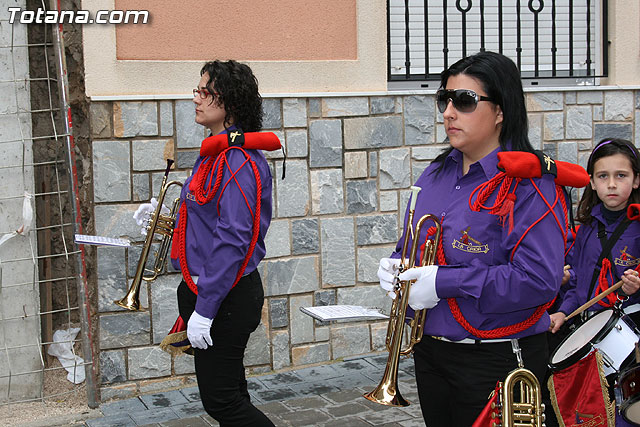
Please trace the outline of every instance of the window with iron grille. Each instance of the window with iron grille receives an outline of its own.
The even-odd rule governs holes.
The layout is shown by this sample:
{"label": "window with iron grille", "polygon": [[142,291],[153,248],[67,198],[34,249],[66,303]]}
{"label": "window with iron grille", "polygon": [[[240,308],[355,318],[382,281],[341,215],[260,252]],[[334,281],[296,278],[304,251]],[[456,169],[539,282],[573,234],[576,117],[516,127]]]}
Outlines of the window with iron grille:
{"label": "window with iron grille", "polygon": [[607,76],[606,40],[607,0],[388,0],[388,79],[390,89],[415,88],[434,88],[438,86],[440,73],[459,59],[483,50],[500,52],[513,59],[520,70],[525,85],[551,86],[564,85],[598,85],[598,78]]}

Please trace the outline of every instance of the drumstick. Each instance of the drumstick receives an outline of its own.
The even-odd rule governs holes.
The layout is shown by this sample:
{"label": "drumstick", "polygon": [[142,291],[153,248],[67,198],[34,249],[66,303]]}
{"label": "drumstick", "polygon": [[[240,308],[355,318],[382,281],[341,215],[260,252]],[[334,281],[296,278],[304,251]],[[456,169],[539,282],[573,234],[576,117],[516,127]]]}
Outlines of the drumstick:
{"label": "drumstick", "polygon": [[564,319],[566,321],[578,315],[588,308],[595,304],[609,294],[615,291],[620,288],[623,284],[622,279],[614,285],[590,300],[578,308]]}

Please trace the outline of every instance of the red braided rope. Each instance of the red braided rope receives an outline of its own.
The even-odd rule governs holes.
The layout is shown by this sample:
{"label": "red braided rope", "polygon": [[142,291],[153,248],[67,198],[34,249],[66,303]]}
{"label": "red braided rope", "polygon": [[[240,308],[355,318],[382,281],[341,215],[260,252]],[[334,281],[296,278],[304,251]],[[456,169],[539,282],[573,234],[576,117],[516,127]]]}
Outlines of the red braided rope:
{"label": "red braided rope", "polygon": [[[593,296],[597,296],[608,289],[610,287],[610,283],[613,283],[613,276],[610,259],[604,258],[602,262],[602,266],[599,274],[598,281],[598,285]],[[609,293],[611,294],[606,295],[603,299],[598,301],[600,305],[607,308],[612,307],[617,300],[617,296],[613,293]],[[607,276],[611,277],[611,281],[609,281]]]}
{"label": "red braided rope", "polygon": [[[508,197],[513,178],[508,177],[502,171],[490,180],[480,185],[473,190],[469,199],[469,205],[472,210],[477,211],[481,209],[489,210],[492,214],[500,214],[504,212],[502,204],[507,200],[514,201],[516,189],[521,179],[516,178],[516,183],[511,194],[515,194],[513,198]],[[517,334],[536,324],[540,319],[553,304],[556,298],[545,304],[538,306],[532,315],[523,321],[510,325],[487,330],[476,329],[465,318],[456,299],[448,297],[447,302],[454,318],[464,329],[474,336],[483,339],[495,339]],[[566,220],[567,217],[567,208],[560,187],[556,185],[556,198],[550,206],[534,182],[534,186],[545,202],[549,210],[531,225],[519,239],[511,253],[511,261],[515,255],[515,251],[527,233],[550,212],[551,212],[560,228],[566,245],[566,235],[568,228],[561,225],[553,209],[558,201],[561,201]],[[436,255],[439,265],[447,265],[444,252],[441,233]],[[493,206],[485,206],[484,203],[500,184],[500,189]],[[428,229],[428,235],[435,233],[435,227]],[[477,192],[477,197],[473,203],[473,197]]]}
{"label": "red braided rope", "polygon": [[[192,181],[195,195],[197,203],[201,205],[212,200],[220,187],[222,181],[223,167],[226,165],[231,175],[223,187],[217,205],[219,214],[219,204],[227,185],[233,178],[236,182],[252,215],[252,236],[249,247],[232,286],[232,289],[241,278],[252,255],[259,236],[262,186],[259,171],[256,164],[245,150],[237,146],[232,146],[220,153],[213,163],[210,157],[204,159]],[[180,208],[178,224],[174,238],[178,238],[178,259],[184,279],[189,288],[197,295],[197,286],[194,282],[188,269],[186,258],[186,235],[187,203],[182,203]],[[255,214],[251,209],[246,196],[235,176],[248,162],[251,166],[256,180],[256,201]],[[246,159],[236,171],[232,171],[228,164],[226,153],[233,149],[238,149],[245,155]],[[210,171],[216,167],[216,179],[212,189],[211,180],[206,187],[206,181]]]}

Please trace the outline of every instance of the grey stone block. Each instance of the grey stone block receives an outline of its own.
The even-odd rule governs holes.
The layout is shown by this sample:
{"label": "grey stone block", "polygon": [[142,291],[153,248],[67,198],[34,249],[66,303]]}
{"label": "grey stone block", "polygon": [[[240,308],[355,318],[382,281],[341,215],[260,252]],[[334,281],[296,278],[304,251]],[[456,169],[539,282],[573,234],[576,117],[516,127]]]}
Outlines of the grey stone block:
{"label": "grey stone block", "polygon": [[411,164],[411,182],[416,182],[420,176],[421,176],[425,169],[429,166],[430,162],[423,162],[413,161]]}
{"label": "grey stone block", "polygon": [[404,120],[405,142],[408,145],[415,145],[433,143],[434,128],[435,122],[435,97],[431,95],[427,96],[408,96],[404,98]]}
{"label": "grey stone block", "polygon": [[393,191],[384,191],[380,193],[380,211],[384,212],[393,211],[398,211],[398,196],[397,192]]}
{"label": "grey stone block", "polygon": [[309,144],[310,148],[309,157],[309,163],[310,167],[342,167],[342,131],[341,120],[333,119],[331,120],[318,120],[312,121],[309,127]]}
{"label": "grey stone block", "polygon": [[322,170],[311,170],[311,177],[312,207],[312,214],[324,214],[339,213],[344,211],[344,200],[342,182],[342,169],[324,169]]}
{"label": "grey stone block", "polygon": [[192,169],[199,155],[199,150],[180,150],[175,153],[176,163],[175,167],[178,169]]}
{"label": "grey stone block", "polygon": [[322,283],[331,286],[352,286],[355,281],[355,267],[352,262],[345,262],[345,260],[353,260],[355,256],[353,220],[349,217],[343,218],[322,219],[321,223],[321,242],[322,264]]}
{"label": "grey stone block", "polygon": [[153,343],[158,344],[165,338],[173,326],[179,314],[177,304],[177,299],[176,290],[182,278],[178,275],[161,275],[154,280],[150,288],[151,292],[152,317],[153,331]]}
{"label": "grey stone block", "polygon": [[279,402],[283,400],[295,397],[296,395],[294,391],[287,387],[282,387],[277,389],[272,389],[261,391],[256,392],[255,394],[261,401],[266,402]]}
{"label": "grey stone block", "polygon": [[115,399],[121,400],[134,397],[138,394],[136,383],[132,384],[120,384],[113,386],[106,386],[100,387],[100,396],[102,402],[106,402]]}
{"label": "grey stone block", "polygon": [[411,179],[409,148],[398,148],[392,149],[381,150],[379,154],[380,168],[379,184],[381,190],[399,188],[407,188],[410,184]]}
{"label": "grey stone block", "polygon": [[145,173],[140,173],[138,174],[133,174],[133,180],[132,184],[133,188],[132,199],[135,202],[148,201],[152,197],[150,191],[150,179],[149,174]]}
{"label": "grey stone block", "polygon": [[[370,308],[374,308],[380,310],[386,314],[389,314],[389,309],[391,305],[391,301],[386,295],[384,291],[377,285],[358,286],[349,288],[339,288],[337,303],[341,305],[364,305]],[[371,266],[377,271],[379,260]]]}
{"label": "grey stone block", "polygon": [[564,105],[563,100],[563,92],[535,92],[533,93],[527,93],[525,97],[526,101],[527,110],[531,112],[536,111],[547,111],[562,110]]}
{"label": "grey stone block", "polygon": [[369,107],[368,98],[364,97],[331,97],[322,99],[322,113],[324,117],[360,116],[368,115]]}
{"label": "grey stone block", "polygon": [[396,246],[385,246],[383,247],[366,247],[358,248],[358,255],[357,278],[358,282],[362,282],[377,283],[379,280],[377,274],[378,267],[380,259],[389,257]]}
{"label": "grey stone block", "polygon": [[543,118],[542,114],[539,113],[535,114],[528,114],[529,127],[528,136],[530,141],[532,145],[535,149],[541,149],[543,145],[542,136],[543,129],[542,120]]}
{"label": "grey stone block", "polygon": [[291,365],[289,335],[288,331],[273,331],[272,335],[273,363],[273,369],[280,369]]}
{"label": "grey stone block", "polygon": [[565,104],[567,105],[571,105],[576,104],[577,100],[577,97],[576,92],[565,92]]}
{"label": "grey stone block", "polygon": [[131,200],[130,180],[129,141],[94,141],[93,146],[94,194],[94,198],[96,202],[103,202],[126,201]]}
{"label": "grey stone block", "polygon": [[604,101],[604,120],[609,121],[627,121],[633,119],[634,103],[633,91],[621,90],[623,91],[609,91],[605,92]]}
{"label": "grey stone block", "polygon": [[267,375],[261,377],[260,380],[267,388],[272,389],[276,389],[299,383],[304,382],[304,379],[294,371],[288,371],[290,372],[285,372]]}
{"label": "grey stone block", "polygon": [[373,117],[351,118],[344,119],[344,140],[345,148],[349,150],[360,149],[389,147],[393,147],[402,145],[402,120],[400,116],[377,116]]}
{"label": "grey stone block", "polygon": [[329,383],[324,383],[304,383],[292,385],[289,387],[297,394],[303,396],[323,395],[328,392],[340,390],[337,387],[333,386]]}
{"label": "grey stone block", "polygon": [[173,370],[176,375],[187,374],[194,374],[195,370],[194,357],[183,353],[183,354],[175,356],[173,359]]}
{"label": "grey stone block", "polygon": [[390,114],[395,112],[395,96],[375,96],[370,98],[370,114],[374,115],[381,114]]}
{"label": "grey stone block", "polygon": [[310,295],[305,295],[301,296],[290,296],[290,309],[291,323],[290,334],[291,344],[293,345],[312,342],[314,339],[314,333],[313,318],[310,316],[300,311],[300,307],[308,307],[313,305],[312,296]]}
{"label": "grey stone block", "polygon": [[301,219],[292,221],[292,227],[293,255],[297,255],[313,253],[319,253],[319,242],[318,219]]}
{"label": "grey stone block", "polygon": [[99,312],[121,310],[125,310],[114,304],[114,300],[122,298],[125,294],[128,287],[126,275],[126,271],[124,268],[125,252],[125,248],[107,247],[97,247],[97,274],[99,286],[98,287],[98,308]]}
{"label": "grey stone block", "polygon": [[561,140],[565,138],[564,131],[564,113],[561,112],[557,113],[545,113],[544,118],[544,139],[548,141],[549,140]]}
{"label": "grey stone block", "polygon": [[276,98],[264,98],[262,102],[263,116],[263,129],[278,129],[282,127],[281,100]]}
{"label": "grey stone block", "polygon": [[631,124],[624,124],[602,123],[595,123],[594,126],[594,139],[595,144],[605,138],[621,138],[629,140],[632,140],[633,129]]}
{"label": "grey stone block", "polygon": [[336,303],[336,297],[335,290],[322,290],[314,292],[314,306],[318,306],[335,305]]}
{"label": "grey stone block", "polygon": [[599,105],[595,105],[594,107],[593,105],[593,120],[596,121],[602,121],[603,119],[603,106]]}
{"label": "grey stone block", "polygon": [[157,102],[113,102],[113,108],[114,136],[121,138],[123,137],[146,136],[158,136]]}
{"label": "grey stone block", "polygon": [[171,137],[170,139],[148,140],[136,140],[132,141],[133,170],[138,171],[165,170],[167,165],[167,159],[174,159],[174,142]]}
{"label": "grey stone block", "polygon": [[[277,210],[277,217],[283,217],[306,216],[310,210],[308,175],[308,170],[306,161],[302,160],[291,160],[286,162],[286,178],[283,180],[277,179],[275,195]],[[281,165],[277,162],[275,177],[281,177]]]}
{"label": "grey stone block", "polygon": [[555,143],[546,143],[548,144],[544,144],[544,147],[543,152],[545,153],[554,159],[558,159],[558,155],[557,144]]}
{"label": "grey stone block", "polygon": [[346,210],[347,214],[358,214],[369,213],[377,210],[377,185],[375,180],[358,180],[356,181],[346,181],[346,188],[347,193],[346,202],[347,206]]}
{"label": "grey stone block", "polygon": [[100,418],[90,419],[85,422],[88,427],[132,427],[137,425],[129,415],[125,414],[119,414],[117,415],[113,415]]}
{"label": "grey stone block", "polygon": [[432,161],[445,150],[449,147],[442,146],[425,146],[421,147],[411,147],[411,157],[413,160],[424,161]]}
{"label": "grey stone block", "polygon": [[265,241],[266,253],[265,258],[272,258],[290,255],[291,251],[289,224],[289,220],[273,220],[270,225],[264,240]]}
{"label": "grey stone block", "polygon": [[288,302],[287,298],[269,298],[270,324],[272,328],[278,328],[287,327],[289,324],[288,306]]}
{"label": "grey stone block", "polygon": [[306,98],[285,98],[283,101],[283,121],[284,127],[306,127],[307,125]]}
{"label": "grey stone block", "polygon": [[171,101],[160,101],[160,136],[173,136],[174,131],[173,116],[173,105]]}
{"label": "grey stone block", "polygon": [[603,104],[603,91],[579,91],[577,94],[577,104]]}
{"label": "grey stone block", "polygon": [[101,382],[104,384],[122,382],[127,381],[126,372],[126,368],[124,350],[113,350],[111,351],[104,351],[100,352],[100,366]]}
{"label": "grey stone block", "polygon": [[263,261],[260,265],[262,266],[261,276],[263,281],[266,285],[265,296],[285,295],[308,292],[319,289],[318,278],[318,256],[303,257],[284,260]]}
{"label": "grey stone block", "polygon": [[387,215],[365,216],[360,216],[356,218],[357,237],[357,243],[359,246],[385,243],[396,243],[398,239],[397,233],[398,225],[397,215],[385,214]]}
{"label": "grey stone block", "polygon": [[573,142],[563,142],[558,144],[558,155],[557,159],[563,161],[574,163],[578,162],[578,150],[577,143]]}
{"label": "grey stone block", "polygon": [[320,98],[309,98],[308,103],[308,114],[310,118],[316,118],[321,117],[322,111],[321,112],[322,106],[322,102]]}
{"label": "grey stone block", "polygon": [[200,415],[205,415],[206,412],[201,402],[195,402],[173,406],[171,409],[178,415],[179,419],[173,421],[163,422],[161,426],[165,427],[210,427],[210,424],[200,417]]}
{"label": "grey stone block", "polygon": [[373,178],[378,176],[378,153],[376,152],[369,152],[369,177]]}
{"label": "grey stone block", "polygon": [[133,215],[139,205],[125,204],[123,205],[95,205],[94,210],[95,223],[96,231],[96,235],[119,238],[128,238],[132,241],[140,241],[144,238],[140,233],[140,228],[133,219]]}
{"label": "grey stone block", "polygon": [[292,364],[296,366],[327,361],[331,359],[329,343],[317,343],[293,347],[291,350],[292,356]]}
{"label": "grey stone block", "polygon": [[[270,364],[271,358],[270,344],[267,335],[267,329],[264,323],[259,324],[256,330],[250,335],[245,354],[245,362],[246,366],[264,365]],[[264,310],[263,312],[263,319],[264,317]]]}
{"label": "grey stone block", "polygon": [[358,151],[354,152],[345,152],[344,159],[344,165],[345,177],[346,179],[359,178],[366,178],[368,173],[367,164],[367,152],[363,151]]}
{"label": "grey stone block", "polygon": [[[190,388],[185,388],[180,390],[182,394],[186,397],[189,402],[200,402],[201,400],[200,396],[199,389],[198,387],[188,387]],[[250,379],[248,379],[248,383],[250,383]]]}
{"label": "grey stone block", "polygon": [[100,350],[122,347],[127,347],[150,344],[150,317],[148,312],[127,312],[123,313],[106,315],[101,315],[99,319],[100,325]]}
{"label": "grey stone block", "polygon": [[90,115],[91,133],[93,137],[100,138],[107,138],[111,137],[112,133],[111,118],[112,114],[111,107],[111,103],[105,102],[91,102],[90,107]]}
{"label": "grey stone block", "polygon": [[307,130],[293,130],[289,129],[285,131],[286,146],[287,152],[287,157],[293,158],[300,157],[308,157],[308,137]]}
{"label": "grey stone block", "polygon": [[[265,158],[269,160],[274,159],[282,159],[284,158],[282,149],[278,149],[271,151],[261,151],[265,156]],[[287,151],[287,141],[285,137],[285,133],[280,130],[271,130],[276,136],[280,142],[285,154]]]}
{"label": "grey stone block", "polygon": [[193,102],[185,100],[186,101],[175,101],[175,119],[176,127],[175,131],[177,148],[199,148],[205,135],[205,128],[195,122],[195,108]]}
{"label": "grey stone block", "polygon": [[129,348],[128,353],[129,379],[156,378],[171,375],[171,355],[165,352],[158,347],[144,347],[142,348]]}

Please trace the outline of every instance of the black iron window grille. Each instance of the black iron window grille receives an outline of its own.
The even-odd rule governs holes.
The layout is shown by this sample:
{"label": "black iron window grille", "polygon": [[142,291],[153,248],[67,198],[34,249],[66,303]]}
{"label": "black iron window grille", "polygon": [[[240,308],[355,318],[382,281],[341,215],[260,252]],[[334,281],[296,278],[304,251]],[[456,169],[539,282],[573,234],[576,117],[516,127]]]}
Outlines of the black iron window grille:
{"label": "black iron window grille", "polygon": [[607,0],[388,0],[388,77],[390,88],[437,87],[441,71],[459,59],[480,51],[494,51],[502,53],[514,60],[526,85],[554,86],[559,85],[596,85],[598,77],[607,77]]}

